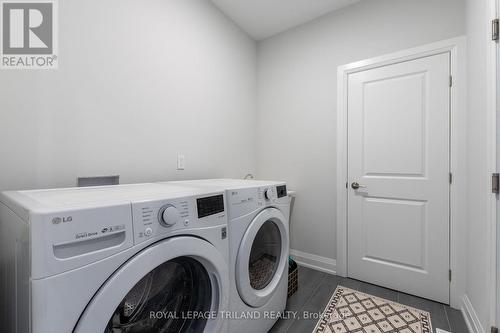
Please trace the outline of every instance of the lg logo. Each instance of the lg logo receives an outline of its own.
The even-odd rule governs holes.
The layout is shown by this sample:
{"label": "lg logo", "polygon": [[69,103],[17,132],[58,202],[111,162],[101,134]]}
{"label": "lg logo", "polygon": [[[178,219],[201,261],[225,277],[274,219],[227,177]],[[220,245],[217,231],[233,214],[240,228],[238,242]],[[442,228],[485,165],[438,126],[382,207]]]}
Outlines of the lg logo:
{"label": "lg logo", "polygon": [[61,222],[65,223],[73,221],[72,220],[72,216],[69,216],[65,217],[55,217],[52,219],[52,223],[57,225],[58,224],[62,223]]}
{"label": "lg logo", "polygon": [[57,41],[55,37],[56,23],[56,3],[52,0],[34,0],[31,2],[22,2],[18,0],[0,0],[1,6],[2,30],[2,68],[55,68]]}

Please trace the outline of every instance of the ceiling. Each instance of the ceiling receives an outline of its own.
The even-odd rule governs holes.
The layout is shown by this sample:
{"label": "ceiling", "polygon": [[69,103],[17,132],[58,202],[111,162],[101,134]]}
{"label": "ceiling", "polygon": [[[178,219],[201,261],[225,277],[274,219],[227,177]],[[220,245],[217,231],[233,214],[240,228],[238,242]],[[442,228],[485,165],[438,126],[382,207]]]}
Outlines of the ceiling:
{"label": "ceiling", "polygon": [[211,0],[218,7],[252,37],[257,40],[261,40],[299,25],[312,20],[333,11],[352,4],[361,0]]}

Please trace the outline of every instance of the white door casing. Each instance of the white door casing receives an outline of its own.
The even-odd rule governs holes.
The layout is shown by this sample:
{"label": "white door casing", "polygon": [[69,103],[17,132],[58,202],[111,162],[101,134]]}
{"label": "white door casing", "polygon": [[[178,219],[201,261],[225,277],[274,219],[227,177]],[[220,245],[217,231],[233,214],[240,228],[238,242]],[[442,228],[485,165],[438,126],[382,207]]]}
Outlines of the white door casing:
{"label": "white door casing", "polygon": [[438,54],[349,74],[348,79],[348,172],[349,185],[355,182],[367,187],[358,189],[348,188],[348,276],[445,303],[449,303],[449,222],[450,118],[450,52]]}
{"label": "white door casing", "polygon": [[[487,91],[487,114],[489,126],[487,134],[488,142],[487,148],[489,167],[492,173],[498,173],[500,169],[500,86],[500,45],[498,41],[491,41],[488,46],[488,57],[486,64],[488,76]],[[492,298],[490,301],[490,321],[493,327],[500,327],[500,213],[500,194],[492,194],[488,201],[489,220],[491,224],[491,242],[489,248],[491,256],[490,263],[492,265],[491,274],[491,290]],[[499,18],[500,13],[499,0],[489,2],[489,19],[493,20]]]}

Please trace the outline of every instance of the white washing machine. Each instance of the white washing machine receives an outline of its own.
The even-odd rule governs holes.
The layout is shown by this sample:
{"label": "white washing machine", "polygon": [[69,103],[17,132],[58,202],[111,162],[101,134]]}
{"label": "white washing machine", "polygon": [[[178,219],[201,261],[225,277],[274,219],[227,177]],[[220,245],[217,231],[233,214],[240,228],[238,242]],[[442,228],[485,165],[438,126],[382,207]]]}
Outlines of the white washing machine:
{"label": "white washing machine", "polygon": [[229,332],[240,333],[264,333],[271,329],[278,318],[278,314],[285,310],[287,296],[288,274],[289,236],[289,221],[290,199],[287,194],[286,184],[281,182],[226,179],[173,182],[169,184],[200,187],[200,186],[218,186],[226,190],[226,196],[229,221],[228,220],[230,264],[230,309],[232,314],[229,323]]}
{"label": "white washing machine", "polygon": [[2,267],[0,279],[2,332],[35,333],[202,332],[227,332],[227,323],[220,314],[228,310],[229,288],[227,222],[224,192],[206,188],[201,190],[154,184],[31,191],[7,192],[0,194],[0,252]]}

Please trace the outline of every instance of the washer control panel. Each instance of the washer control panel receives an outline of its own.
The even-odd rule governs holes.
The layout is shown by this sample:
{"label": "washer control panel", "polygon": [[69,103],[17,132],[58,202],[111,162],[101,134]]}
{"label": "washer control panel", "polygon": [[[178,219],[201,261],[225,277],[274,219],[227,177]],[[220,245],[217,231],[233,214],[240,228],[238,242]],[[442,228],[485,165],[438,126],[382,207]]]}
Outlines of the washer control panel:
{"label": "washer control panel", "polygon": [[[137,244],[158,237],[164,237],[168,234],[174,232],[180,232],[185,229],[215,226],[228,223],[224,203],[223,192],[212,195],[187,197],[174,199],[156,200],[136,202],[132,203],[134,235],[134,243]],[[209,203],[219,202],[222,197],[222,208],[219,204],[215,209],[208,210],[204,205],[200,206],[200,202]]]}

